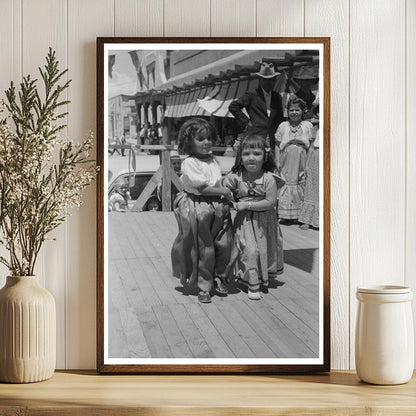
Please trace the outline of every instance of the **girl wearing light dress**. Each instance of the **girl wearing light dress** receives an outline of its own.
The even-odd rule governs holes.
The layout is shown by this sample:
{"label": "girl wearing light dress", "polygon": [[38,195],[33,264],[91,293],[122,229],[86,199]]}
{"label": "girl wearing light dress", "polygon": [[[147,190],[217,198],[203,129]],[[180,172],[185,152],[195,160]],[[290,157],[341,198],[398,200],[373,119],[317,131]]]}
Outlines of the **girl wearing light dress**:
{"label": "girl wearing light dress", "polygon": [[301,229],[306,230],[311,227],[315,228],[319,228],[319,166],[320,138],[319,127],[316,132],[316,136],[310,147],[306,164],[306,177],[304,199],[301,209],[299,219]]}
{"label": "girl wearing light dress", "polygon": [[215,128],[202,118],[193,118],[184,123],[179,132],[179,152],[190,155],[182,162],[181,179],[185,188],[176,196],[174,204],[174,212],[178,224],[179,232],[174,242],[171,252],[173,275],[178,278],[186,289],[198,288],[198,300],[202,303],[210,303],[212,289],[216,289],[217,293],[225,296],[228,292],[226,284],[229,276],[232,245],[232,226],[230,208],[228,202],[233,200],[232,192],[221,184],[221,172],[219,163],[212,154],[212,145],[216,138]]}
{"label": "girl wearing light dress", "polygon": [[236,201],[234,205],[237,211],[234,221],[234,244],[233,259],[235,263],[235,273],[237,280],[248,288],[248,298],[254,300],[260,299],[260,288],[267,294],[269,279],[283,273],[283,240],[276,214],[276,206],[278,195],[278,182],[280,187],[283,182],[279,177],[273,174],[275,167],[272,155],[263,138],[255,135],[249,135],[241,140],[232,172],[224,178],[224,185],[233,191]]}
{"label": "girl wearing light dress", "polygon": [[276,146],[275,150],[276,158],[276,163],[281,173],[282,177],[286,182],[280,191],[278,211],[279,218],[285,222],[292,222],[298,220],[304,197],[305,179],[305,170],[307,154],[313,135],[313,125],[308,121],[303,119],[306,107],[305,102],[301,99],[296,97],[289,100],[287,107],[289,120],[281,123],[278,128],[275,136],[276,140]]}

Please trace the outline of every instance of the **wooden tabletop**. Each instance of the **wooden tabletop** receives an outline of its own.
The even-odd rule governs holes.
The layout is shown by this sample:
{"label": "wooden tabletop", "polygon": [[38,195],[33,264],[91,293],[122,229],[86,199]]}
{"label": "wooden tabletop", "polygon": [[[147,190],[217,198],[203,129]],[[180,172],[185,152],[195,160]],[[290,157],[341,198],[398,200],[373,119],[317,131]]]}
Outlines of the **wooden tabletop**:
{"label": "wooden tabletop", "polygon": [[171,415],[175,416],[198,415],[262,415],[266,416],[279,415],[343,415],[416,415],[416,376],[407,384],[395,386],[378,386],[365,384],[359,381],[354,372],[336,372],[320,375],[227,376],[215,375],[211,376],[145,375],[98,375],[91,371],[56,372],[51,379],[41,383],[14,385],[0,383],[0,415],[113,415],[122,416],[131,414],[148,416]]}

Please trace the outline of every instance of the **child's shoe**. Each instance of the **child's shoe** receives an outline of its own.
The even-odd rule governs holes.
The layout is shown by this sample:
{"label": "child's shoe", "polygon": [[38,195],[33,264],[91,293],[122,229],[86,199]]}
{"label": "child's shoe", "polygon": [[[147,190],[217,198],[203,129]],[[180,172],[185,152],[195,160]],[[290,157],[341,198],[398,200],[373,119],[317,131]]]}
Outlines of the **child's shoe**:
{"label": "child's shoe", "polygon": [[201,303],[211,303],[211,298],[209,292],[200,291],[198,294],[198,301]]}
{"label": "child's shoe", "polygon": [[259,300],[261,299],[260,292],[258,291],[251,291],[249,288],[248,291],[248,298],[251,300]]}
{"label": "child's shoe", "polygon": [[261,285],[261,289],[262,293],[266,294],[269,293],[268,287],[268,283],[264,283]]}
{"label": "child's shoe", "polygon": [[215,289],[218,295],[226,295],[228,294],[228,290],[225,284],[220,278],[216,277],[215,280]]}

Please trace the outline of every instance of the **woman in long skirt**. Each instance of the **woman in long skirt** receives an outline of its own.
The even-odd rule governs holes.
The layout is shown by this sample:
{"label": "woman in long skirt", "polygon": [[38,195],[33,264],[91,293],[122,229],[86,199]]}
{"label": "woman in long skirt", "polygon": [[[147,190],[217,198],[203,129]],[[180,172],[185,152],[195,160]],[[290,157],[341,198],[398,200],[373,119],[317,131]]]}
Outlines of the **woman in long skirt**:
{"label": "woman in long skirt", "polygon": [[316,137],[309,151],[306,166],[306,176],[304,200],[301,209],[299,220],[301,224],[300,228],[304,230],[308,229],[310,227],[319,228],[319,146],[320,148],[319,128],[316,133]]}

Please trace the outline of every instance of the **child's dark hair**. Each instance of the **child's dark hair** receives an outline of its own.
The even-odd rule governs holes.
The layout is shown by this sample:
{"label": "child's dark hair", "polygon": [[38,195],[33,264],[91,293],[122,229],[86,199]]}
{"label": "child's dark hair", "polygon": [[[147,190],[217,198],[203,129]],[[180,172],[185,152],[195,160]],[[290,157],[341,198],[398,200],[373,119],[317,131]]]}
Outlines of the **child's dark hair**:
{"label": "child's dark hair", "polygon": [[304,112],[306,108],[306,102],[302,99],[295,96],[295,97],[289,99],[288,103],[287,104],[287,110],[289,110],[291,106],[296,105],[298,105],[300,109]]}
{"label": "child's dark hair", "polygon": [[231,170],[234,174],[243,171],[242,156],[243,150],[248,148],[253,149],[260,149],[264,151],[264,159],[262,167],[263,171],[274,172],[276,167],[271,149],[267,146],[266,141],[262,136],[256,135],[247,135],[241,138],[238,146],[236,158],[235,163]]}
{"label": "child's dark hair", "polygon": [[186,121],[181,127],[179,131],[178,138],[178,149],[179,153],[184,154],[193,155],[192,146],[192,140],[196,137],[203,135],[205,135],[211,139],[214,143],[217,139],[217,133],[215,127],[210,124],[209,122],[202,118],[193,118]]}

